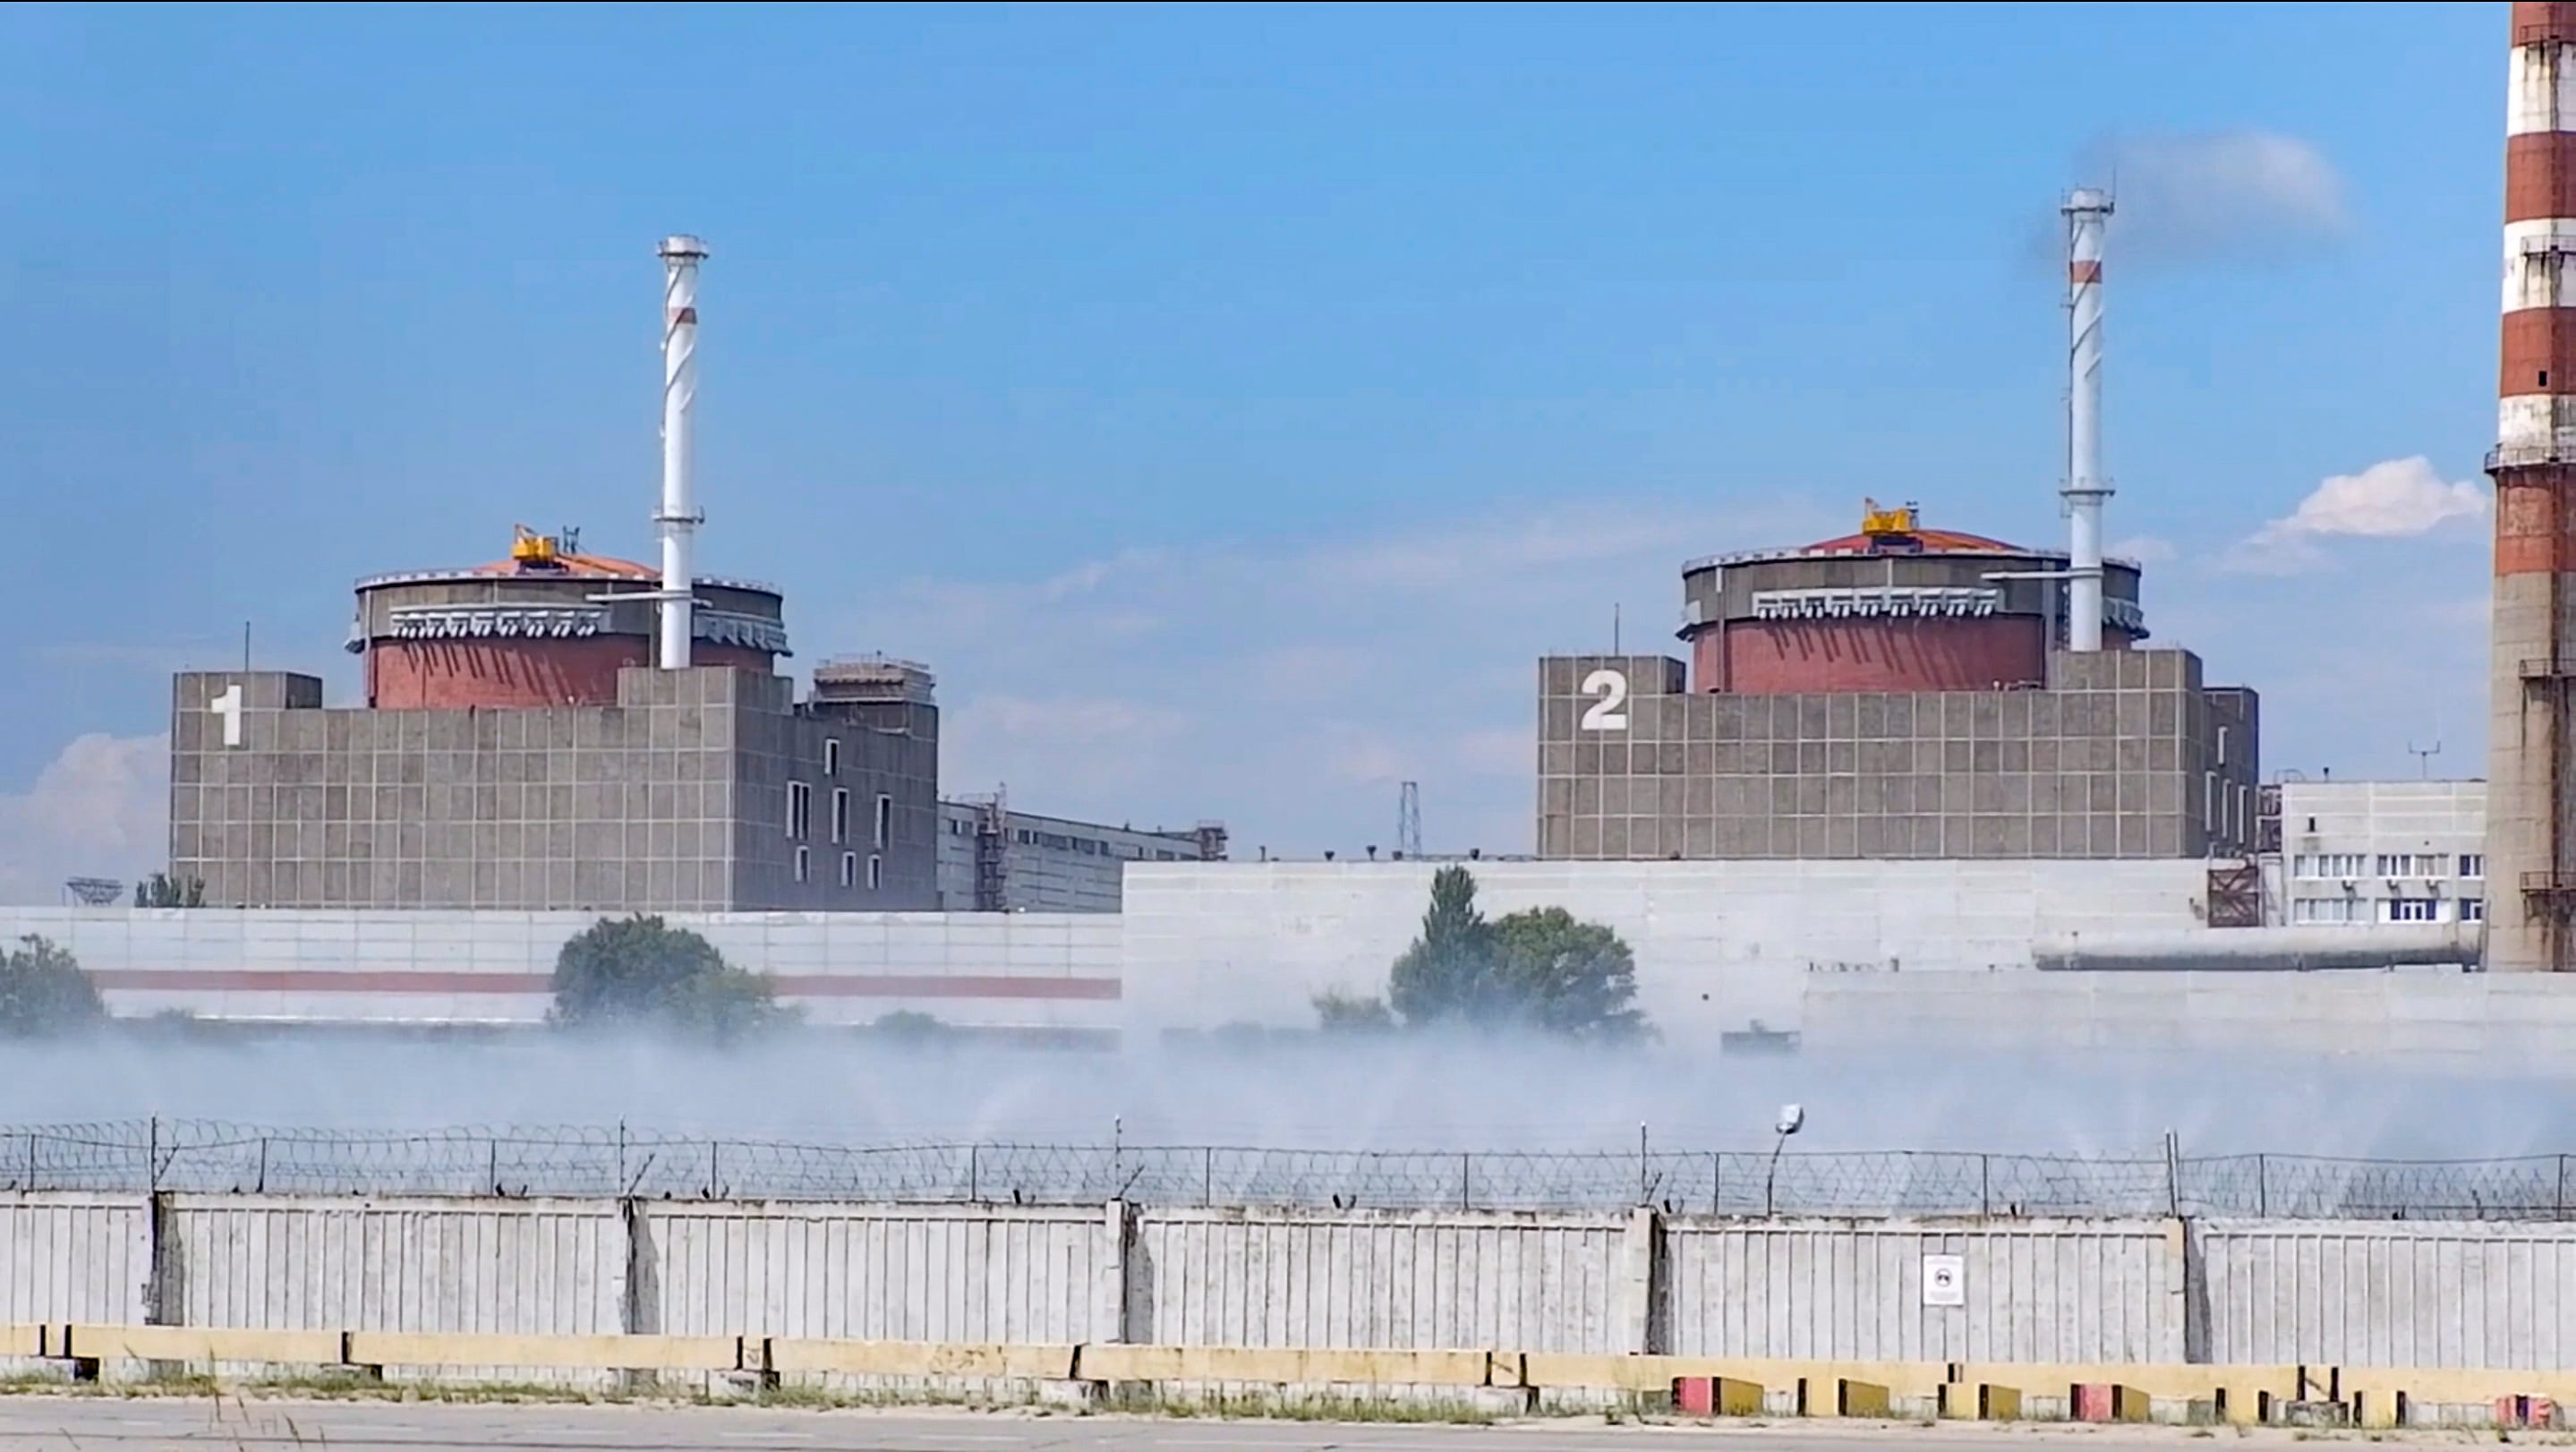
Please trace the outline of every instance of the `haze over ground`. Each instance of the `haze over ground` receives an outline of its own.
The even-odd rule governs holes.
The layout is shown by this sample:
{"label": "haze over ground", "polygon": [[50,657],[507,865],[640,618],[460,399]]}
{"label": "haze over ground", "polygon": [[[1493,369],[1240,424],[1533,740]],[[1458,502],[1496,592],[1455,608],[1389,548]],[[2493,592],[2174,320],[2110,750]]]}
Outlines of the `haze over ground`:
{"label": "haze over ground", "polygon": [[1657,1149],[1768,1149],[1777,1106],[1794,1100],[1809,1112],[1797,1149],[1939,1149],[2155,1156],[2169,1128],[2189,1151],[2442,1158],[2576,1151],[2576,1099],[2557,1075],[2385,1065],[2306,1052],[2218,1055],[1807,1052],[1790,1058],[1727,1058],[1687,1046],[1608,1054],[1539,1043],[1166,1049],[1126,1053],[872,1046],[823,1035],[732,1054],[641,1041],[399,1044],[291,1036],[253,1044],[180,1046],[138,1039],[14,1048],[0,1086],[0,1125],[182,1116],[281,1127],[615,1126],[839,1143],[960,1142],[1187,1144],[1350,1149],[1633,1149],[1641,1120]]}

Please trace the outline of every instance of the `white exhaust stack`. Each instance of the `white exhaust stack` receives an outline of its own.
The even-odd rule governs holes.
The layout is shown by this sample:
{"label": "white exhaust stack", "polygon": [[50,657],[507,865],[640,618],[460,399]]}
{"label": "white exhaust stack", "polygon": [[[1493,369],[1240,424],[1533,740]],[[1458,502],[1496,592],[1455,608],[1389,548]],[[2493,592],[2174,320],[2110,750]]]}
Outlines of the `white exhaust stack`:
{"label": "white exhaust stack", "polygon": [[2062,207],[2068,230],[2070,333],[2069,454],[2067,478],[2062,493],[2070,519],[2069,649],[2083,653],[2101,650],[2105,610],[2101,524],[2104,502],[2112,491],[2103,472],[2100,427],[2102,339],[2102,262],[2105,228],[2114,206],[2107,192],[2088,188],[2072,191]]}
{"label": "white exhaust stack", "polygon": [[709,254],[703,243],[693,236],[675,235],[664,239],[658,251],[666,267],[663,348],[665,371],[662,420],[663,470],[661,505],[655,516],[662,548],[658,664],[664,670],[689,667],[693,636],[693,539],[702,518],[693,497],[693,409],[696,386],[695,348],[698,319],[695,304],[699,266]]}

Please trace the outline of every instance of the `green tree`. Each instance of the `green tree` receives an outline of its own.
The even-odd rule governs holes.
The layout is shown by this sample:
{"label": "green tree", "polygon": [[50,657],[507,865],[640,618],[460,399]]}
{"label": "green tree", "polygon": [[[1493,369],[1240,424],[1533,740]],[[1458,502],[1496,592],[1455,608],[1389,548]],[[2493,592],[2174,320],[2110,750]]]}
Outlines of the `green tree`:
{"label": "green tree", "polygon": [[882,1015],[869,1026],[872,1032],[890,1039],[909,1042],[917,1042],[939,1038],[948,1033],[948,1026],[935,1016],[911,1010],[899,1010]]}
{"label": "green tree", "polygon": [[1322,1028],[1327,1033],[1383,1033],[1392,1031],[1396,1026],[1394,1015],[1382,998],[1346,994],[1336,991],[1318,995],[1312,1000]]}
{"label": "green tree", "polygon": [[729,966],[712,944],[696,933],[670,926],[657,915],[603,920],[567,941],[559,953],[553,979],[552,1021],[561,1026],[651,1028],[723,1041],[790,1021],[792,1015],[777,1005],[767,979]]}
{"label": "green tree", "polygon": [[139,908],[198,908],[204,906],[205,890],[203,880],[194,878],[179,879],[156,871],[149,877],[137,883],[134,892],[134,905]]}
{"label": "green tree", "polygon": [[99,991],[71,955],[44,938],[30,935],[21,939],[18,949],[0,952],[0,1037],[38,1037],[81,1030],[102,1024],[107,1016]]}
{"label": "green tree", "polygon": [[1633,1039],[1645,1032],[1644,1018],[1635,1005],[1634,957],[1628,946],[1607,926],[1579,921],[1562,907],[1545,907],[1509,914],[1491,924],[1492,981],[1506,1020],[1562,1036],[1611,1041]]}
{"label": "green tree", "polygon": [[1489,1029],[1522,1028],[1577,1039],[1616,1042],[1645,1034],[1645,1020],[1635,1007],[1634,954],[1611,928],[1578,920],[1561,907],[1530,909],[1488,921],[1475,904],[1476,884],[1466,868],[1451,866],[1435,875],[1420,937],[1391,966],[1386,1001],[1330,993],[1314,1000],[1321,1022],[1328,1031],[1383,1030],[1399,1019],[1407,1030],[1451,1026]]}
{"label": "green tree", "polygon": [[1492,1016],[1490,928],[1475,902],[1477,887],[1472,874],[1462,867],[1448,866],[1435,873],[1420,936],[1393,965],[1389,975],[1388,1006],[1410,1026],[1447,1021],[1481,1022]]}

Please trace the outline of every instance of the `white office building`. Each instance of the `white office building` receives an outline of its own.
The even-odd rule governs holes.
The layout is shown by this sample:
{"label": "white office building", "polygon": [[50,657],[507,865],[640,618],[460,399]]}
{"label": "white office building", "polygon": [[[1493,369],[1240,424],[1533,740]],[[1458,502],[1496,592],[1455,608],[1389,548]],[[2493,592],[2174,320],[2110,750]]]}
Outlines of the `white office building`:
{"label": "white office building", "polygon": [[2482,922],[2488,891],[2483,856],[2485,782],[2477,780],[2348,781],[2285,780],[2278,785],[2278,859],[2266,861],[2267,919],[2291,925]]}

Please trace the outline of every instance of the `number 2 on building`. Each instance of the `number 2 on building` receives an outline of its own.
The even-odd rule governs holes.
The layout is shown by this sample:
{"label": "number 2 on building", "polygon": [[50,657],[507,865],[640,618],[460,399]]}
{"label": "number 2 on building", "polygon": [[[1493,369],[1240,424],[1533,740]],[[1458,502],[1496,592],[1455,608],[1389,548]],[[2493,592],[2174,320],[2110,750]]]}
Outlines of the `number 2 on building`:
{"label": "number 2 on building", "polygon": [[1583,696],[1597,698],[1581,717],[1580,728],[1587,731],[1625,731],[1629,725],[1625,707],[1628,696],[1628,682],[1623,672],[1605,668],[1593,671],[1583,680],[1580,691]]}

